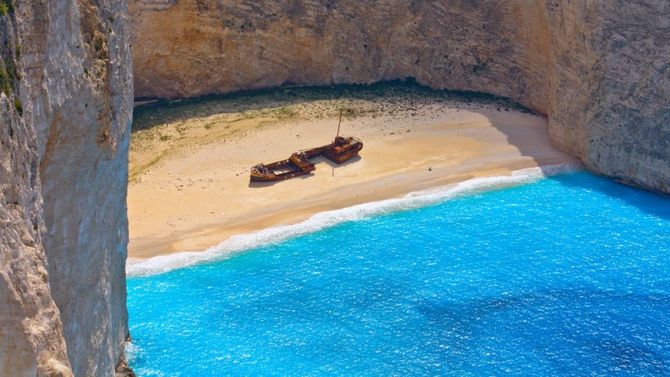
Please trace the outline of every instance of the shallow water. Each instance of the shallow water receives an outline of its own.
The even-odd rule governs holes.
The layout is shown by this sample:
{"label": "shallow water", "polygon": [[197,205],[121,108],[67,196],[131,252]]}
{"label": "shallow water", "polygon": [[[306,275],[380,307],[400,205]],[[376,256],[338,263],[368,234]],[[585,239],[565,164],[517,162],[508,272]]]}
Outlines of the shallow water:
{"label": "shallow water", "polygon": [[132,339],[131,364],[141,376],[302,375],[475,375],[510,374],[519,375],[612,374],[649,375],[670,374],[670,200],[632,189],[583,173],[558,176],[527,185],[454,199],[437,205],[342,224],[277,244],[254,249],[218,262],[189,267],[154,276],[128,278],[128,301]]}

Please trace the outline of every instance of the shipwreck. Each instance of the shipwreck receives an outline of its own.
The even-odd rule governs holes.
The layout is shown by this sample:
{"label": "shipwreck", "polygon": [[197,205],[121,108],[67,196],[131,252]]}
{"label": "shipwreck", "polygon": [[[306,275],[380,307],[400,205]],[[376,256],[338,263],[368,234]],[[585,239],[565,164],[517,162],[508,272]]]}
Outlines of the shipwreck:
{"label": "shipwreck", "polygon": [[318,147],[299,151],[294,153],[287,159],[266,164],[261,163],[252,167],[250,173],[250,182],[269,182],[278,181],[309,174],[316,169],[314,164],[310,159],[320,156],[322,156],[339,165],[357,156],[363,145],[362,141],[354,137],[343,137],[339,135],[342,116],[342,112],[340,111],[337,133],[335,138],[332,143]]}

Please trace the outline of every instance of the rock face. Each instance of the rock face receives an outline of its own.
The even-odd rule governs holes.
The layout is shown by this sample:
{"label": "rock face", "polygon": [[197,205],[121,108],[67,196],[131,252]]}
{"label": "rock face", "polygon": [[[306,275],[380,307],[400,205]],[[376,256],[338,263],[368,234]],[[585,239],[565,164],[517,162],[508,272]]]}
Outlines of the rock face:
{"label": "rock face", "polygon": [[124,342],[128,334],[125,290],[127,153],[132,107],[132,76],[127,6],[124,0],[51,0],[43,1],[0,2],[4,32],[3,62],[10,83],[0,98],[0,117],[3,123],[0,133],[0,294],[0,372],[14,376],[112,376],[122,356]]}
{"label": "rock face", "polygon": [[299,0],[278,2],[267,0],[129,0],[134,32],[133,51],[136,96],[174,98],[290,84],[368,83],[410,77],[430,87],[479,91],[509,97],[548,116],[550,132],[555,145],[581,158],[587,168],[655,191],[670,192],[670,69],[670,5],[666,0],[597,1],[577,0],[495,1],[439,0],[381,0],[366,2],[351,0]]}
{"label": "rock face", "polygon": [[37,147],[34,128],[22,118],[22,104],[16,92],[17,77],[16,52],[18,43],[16,35],[15,21],[14,17],[4,16],[0,18],[0,52],[2,59],[0,70],[0,82],[2,89],[0,96],[0,202],[0,370],[4,374],[15,376],[34,376],[38,375],[71,376],[59,311],[50,294],[45,251],[42,245],[44,230]]}

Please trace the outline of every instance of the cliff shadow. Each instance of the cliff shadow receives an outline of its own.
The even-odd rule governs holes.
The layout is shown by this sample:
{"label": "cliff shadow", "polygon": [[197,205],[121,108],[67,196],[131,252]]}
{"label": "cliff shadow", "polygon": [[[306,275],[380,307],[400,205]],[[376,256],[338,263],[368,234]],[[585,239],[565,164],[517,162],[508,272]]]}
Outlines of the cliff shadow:
{"label": "cliff shadow", "polygon": [[623,202],[627,205],[632,206],[646,213],[659,218],[670,221],[670,197],[630,186],[609,178],[593,174],[590,179],[585,179],[581,177],[569,174],[550,176],[548,178],[565,186],[598,192]]}
{"label": "cliff shadow", "polygon": [[[309,115],[317,117],[336,117],[339,108],[346,109],[344,116],[348,121],[361,115],[369,116],[366,110],[350,105],[359,100],[375,104],[383,111],[410,111],[421,101],[449,102],[453,101],[464,104],[486,105],[467,109],[489,119],[491,123],[522,156],[530,158],[546,173],[551,173],[548,167],[565,162],[567,154],[559,152],[550,144],[547,130],[546,117],[510,99],[486,93],[467,91],[437,90],[418,84],[413,78],[403,80],[387,81],[371,84],[345,84],[322,86],[296,86],[289,83],[281,87],[243,91],[227,94],[216,94],[177,100],[155,99],[151,102],[136,106],[134,110],[133,131],[148,129],[167,123],[181,122],[198,117],[206,117],[219,114],[238,114],[251,117],[268,111],[279,120],[289,120],[300,116],[293,113],[291,106],[321,101],[334,101],[330,106],[319,109],[324,113]],[[622,186],[620,191],[608,185],[582,188],[598,190],[608,195],[614,196],[649,213],[668,219],[668,210],[649,205],[635,193],[641,191],[618,183],[614,187]],[[533,143],[528,141],[529,128],[516,126],[512,121],[497,121],[507,115],[515,114],[542,119],[542,127],[533,127],[530,131],[542,133],[543,143]],[[575,186],[584,185],[578,180],[563,180],[558,176],[549,179],[561,180],[562,184]],[[315,163],[325,162],[335,173],[338,166],[329,161],[319,160]],[[262,187],[279,182],[249,184],[251,187]],[[307,179],[307,175],[294,179]],[[572,162],[579,162],[573,158]]]}
{"label": "cliff shadow", "polygon": [[190,98],[172,100],[157,98],[137,98],[133,113],[132,131],[149,129],[164,124],[184,121],[198,117],[203,118],[219,114],[239,114],[250,117],[266,111],[280,119],[289,119],[298,116],[290,107],[296,105],[321,101],[336,101],[335,105],[322,114],[316,114],[317,119],[324,116],[336,116],[339,109],[344,109],[344,117],[350,119],[365,114],[368,110],[350,106],[356,101],[363,101],[379,105],[384,110],[412,110],[418,102],[427,99],[435,101],[456,101],[466,103],[495,103],[517,111],[532,113],[532,111],[510,100],[485,93],[468,91],[448,90],[437,90],[418,84],[412,77],[404,80],[383,81],[371,84],[343,84],[320,86],[298,86],[288,83],[279,87],[241,91],[224,94],[213,94]]}
{"label": "cliff shadow", "polygon": [[[634,187],[620,182],[614,179],[591,172],[582,166],[584,174],[588,172],[589,176],[570,174],[555,174],[555,165],[565,163],[565,159],[559,156],[564,155],[577,166],[581,165],[578,159],[560,151],[550,144],[545,117],[529,110],[531,116],[541,117],[545,119],[543,127],[533,129],[541,143],[529,143],[527,134],[530,130],[525,127],[519,127],[510,122],[499,122],[490,110],[477,111],[489,119],[491,124],[505,137],[507,142],[516,148],[522,156],[531,158],[549,179],[568,187],[594,191],[617,199],[646,213],[666,220],[670,220],[670,197],[657,193]],[[497,106],[496,111],[500,112],[501,108]],[[504,102],[500,102],[503,107]]]}

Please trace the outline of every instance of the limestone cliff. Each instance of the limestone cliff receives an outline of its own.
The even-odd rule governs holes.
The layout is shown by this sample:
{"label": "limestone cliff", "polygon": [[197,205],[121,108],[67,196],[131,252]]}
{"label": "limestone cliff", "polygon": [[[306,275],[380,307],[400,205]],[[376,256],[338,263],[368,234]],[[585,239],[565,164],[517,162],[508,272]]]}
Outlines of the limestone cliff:
{"label": "limestone cliff", "polygon": [[33,376],[40,375],[67,376],[71,375],[59,312],[51,296],[46,267],[46,257],[42,243],[44,228],[37,149],[35,133],[31,123],[23,120],[23,104],[16,91],[19,78],[17,74],[17,52],[16,21],[11,13],[6,12],[0,18],[0,91],[0,163],[0,370],[2,374],[17,376]]}
{"label": "limestone cliff", "polygon": [[549,116],[550,133],[557,146],[581,158],[592,170],[651,189],[670,193],[670,65],[670,3],[664,0],[574,1],[553,0],[479,1],[378,0],[367,2],[351,0],[304,0],[282,1],[258,0],[129,0],[134,32],[133,47],[136,96],[174,98],[288,84],[370,83],[375,81],[411,77],[431,87],[480,91],[508,97]]}
{"label": "limestone cliff", "polygon": [[2,123],[0,159],[0,220],[0,322],[0,371],[12,376],[59,375],[92,376],[112,376],[120,359],[128,332],[125,299],[125,264],[127,239],[126,196],[127,174],[127,152],[132,104],[132,77],[127,8],[124,0],[61,0],[12,2],[3,0],[0,5],[9,51],[3,53],[3,64],[15,69],[0,101]]}

